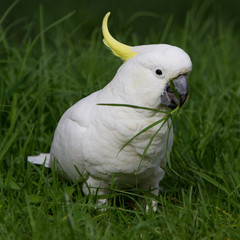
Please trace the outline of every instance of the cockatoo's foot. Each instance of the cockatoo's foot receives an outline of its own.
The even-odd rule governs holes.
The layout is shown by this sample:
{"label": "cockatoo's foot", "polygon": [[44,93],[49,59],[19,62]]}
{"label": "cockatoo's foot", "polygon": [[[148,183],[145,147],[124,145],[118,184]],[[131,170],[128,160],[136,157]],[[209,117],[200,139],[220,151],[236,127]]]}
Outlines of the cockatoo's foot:
{"label": "cockatoo's foot", "polygon": [[96,207],[96,209],[102,212],[105,212],[106,211],[106,207],[108,204],[108,199],[98,199],[97,202],[98,207]]}
{"label": "cockatoo's foot", "polygon": [[151,209],[147,203],[146,205],[146,207],[145,210],[147,214],[150,210],[150,209],[154,212],[156,212],[158,207],[158,203],[154,200],[152,200],[151,203]]}
{"label": "cockatoo's foot", "polygon": [[145,212],[147,213],[152,212],[156,212],[158,208],[158,202],[152,199],[145,200],[147,199],[143,197],[141,198],[139,198],[139,202],[140,204],[143,208],[144,209],[145,207]]}
{"label": "cockatoo's foot", "polygon": [[[140,189],[142,189],[146,191],[150,191],[153,195],[158,196],[160,188],[159,186],[159,182],[163,179],[165,173],[164,170],[159,167],[159,168],[156,169],[155,174],[152,175],[152,177],[141,184],[139,185]],[[152,200],[150,197],[150,201],[145,201],[147,200],[143,199],[142,200],[145,205],[145,210],[147,214],[150,210],[150,209],[154,212],[156,212],[158,207],[158,202],[152,198]]]}
{"label": "cockatoo's foot", "polygon": [[108,204],[108,199],[100,196],[109,194],[109,191],[107,183],[98,179],[94,178],[90,175],[89,175],[85,183],[84,183],[82,188],[84,195],[90,195],[88,194],[96,195],[97,197],[97,204],[98,206],[94,208],[96,209],[103,212],[106,211],[106,207]]}

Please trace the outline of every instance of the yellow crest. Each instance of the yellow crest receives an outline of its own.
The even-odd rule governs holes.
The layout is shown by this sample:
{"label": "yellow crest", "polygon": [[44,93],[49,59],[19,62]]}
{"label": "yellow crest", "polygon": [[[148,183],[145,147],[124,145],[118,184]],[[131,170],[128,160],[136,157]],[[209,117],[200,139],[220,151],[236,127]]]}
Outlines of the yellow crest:
{"label": "yellow crest", "polygon": [[126,61],[138,54],[138,53],[132,51],[130,46],[123,44],[114,39],[109,32],[107,22],[108,24],[108,20],[110,13],[109,11],[105,16],[103,20],[102,26],[102,30],[104,38],[103,41],[106,46],[111,49],[114,54],[115,55],[119,57],[123,60]]}

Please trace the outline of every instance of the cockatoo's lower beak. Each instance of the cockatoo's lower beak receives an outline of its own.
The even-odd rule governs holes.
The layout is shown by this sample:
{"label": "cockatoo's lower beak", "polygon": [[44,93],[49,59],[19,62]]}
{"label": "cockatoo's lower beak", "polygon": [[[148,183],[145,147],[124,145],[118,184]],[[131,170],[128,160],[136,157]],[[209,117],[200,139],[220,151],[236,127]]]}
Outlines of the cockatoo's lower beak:
{"label": "cockatoo's lower beak", "polygon": [[[165,87],[163,95],[161,97],[161,104],[169,108],[175,109],[178,105],[182,106],[186,100],[188,96],[188,88],[189,90],[187,75],[180,75],[180,76],[172,80],[174,85],[175,90],[173,90],[170,84],[171,83],[167,83],[166,87]],[[177,97],[174,93],[174,92],[179,95]],[[180,104],[179,102],[180,100]]]}

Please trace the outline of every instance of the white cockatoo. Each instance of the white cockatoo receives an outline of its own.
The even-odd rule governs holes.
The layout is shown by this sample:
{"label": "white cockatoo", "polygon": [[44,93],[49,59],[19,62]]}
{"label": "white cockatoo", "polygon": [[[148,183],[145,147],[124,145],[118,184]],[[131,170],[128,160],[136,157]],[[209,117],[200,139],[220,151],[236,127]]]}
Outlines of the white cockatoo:
{"label": "white cockatoo", "polygon": [[[170,119],[160,128],[161,123],[147,130],[135,138],[119,152],[122,147],[134,136],[149,125],[166,117],[166,109],[173,109],[183,104],[188,96],[188,82],[187,77],[193,67],[188,55],[181,48],[165,44],[144,45],[131,47],[121,43],[114,39],[109,32],[107,24],[110,13],[107,13],[103,20],[102,28],[105,44],[111,49],[113,53],[124,61],[111,82],[102,89],[84,98],[68,109],[61,118],[56,129],[51,147],[50,154],[42,154],[28,157],[28,161],[37,164],[43,164],[47,167],[51,167],[54,163],[54,169],[66,177],[74,181],[84,178],[84,183],[82,189],[85,195],[92,193],[100,195],[108,194],[113,183],[119,188],[124,188],[137,185],[138,188],[150,191],[157,196],[159,192],[159,182],[165,177],[163,168],[166,163],[166,153],[171,151],[173,140],[173,131],[170,125]],[[158,109],[160,112],[122,106],[104,106],[98,104],[126,104]],[[151,138],[155,133],[155,136],[142,160],[142,155]],[[107,203],[107,199],[99,199],[99,205]],[[153,210],[156,210],[156,203],[153,199],[152,204]],[[170,87],[174,85],[175,91]],[[169,84],[172,79],[173,85]],[[179,96],[175,96],[176,91]]]}

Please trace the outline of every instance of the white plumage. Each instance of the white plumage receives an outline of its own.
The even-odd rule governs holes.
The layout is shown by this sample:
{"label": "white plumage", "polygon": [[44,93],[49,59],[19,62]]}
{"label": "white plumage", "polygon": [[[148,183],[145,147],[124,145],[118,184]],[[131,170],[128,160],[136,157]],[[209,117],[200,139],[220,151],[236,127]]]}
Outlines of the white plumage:
{"label": "white plumage", "polygon": [[[164,175],[165,159],[167,148],[171,151],[173,140],[173,131],[169,129],[170,121],[163,126],[154,139],[143,160],[141,161],[142,154],[153,134],[159,129],[160,125],[155,126],[137,137],[118,154],[123,145],[136,134],[150,124],[166,116],[166,113],[154,112],[133,108],[97,105],[101,103],[108,103],[129,104],[164,110],[168,107],[176,107],[180,100],[180,105],[184,102],[187,96],[186,76],[191,70],[192,65],[189,56],[180,48],[164,44],[134,46],[128,49],[133,56],[128,58],[124,57],[125,61],[119,69],[111,82],[102,89],[79,101],[65,112],[57,126],[51,148],[50,155],[43,155],[28,158],[31,163],[42,164],[45,159],[48,167],[55,161],[55,169],[65,176],[74,181],[84,177],[86,182],[83,187],[84,194],[89,194],[89,190],[95,193],[98,188],[98,194],[107,194],[113,180],[121,188],[138,185],[139,188],[152,191],[154,194],[158,194],[160,182]],[[176,89],[180,96],[178,100],[173,93],[169,84],[172,79]],[[105,33],[105,41],[115,54],[120,57],[121,53],[117,52],[111,44],[111,38],[108,43]]]}

